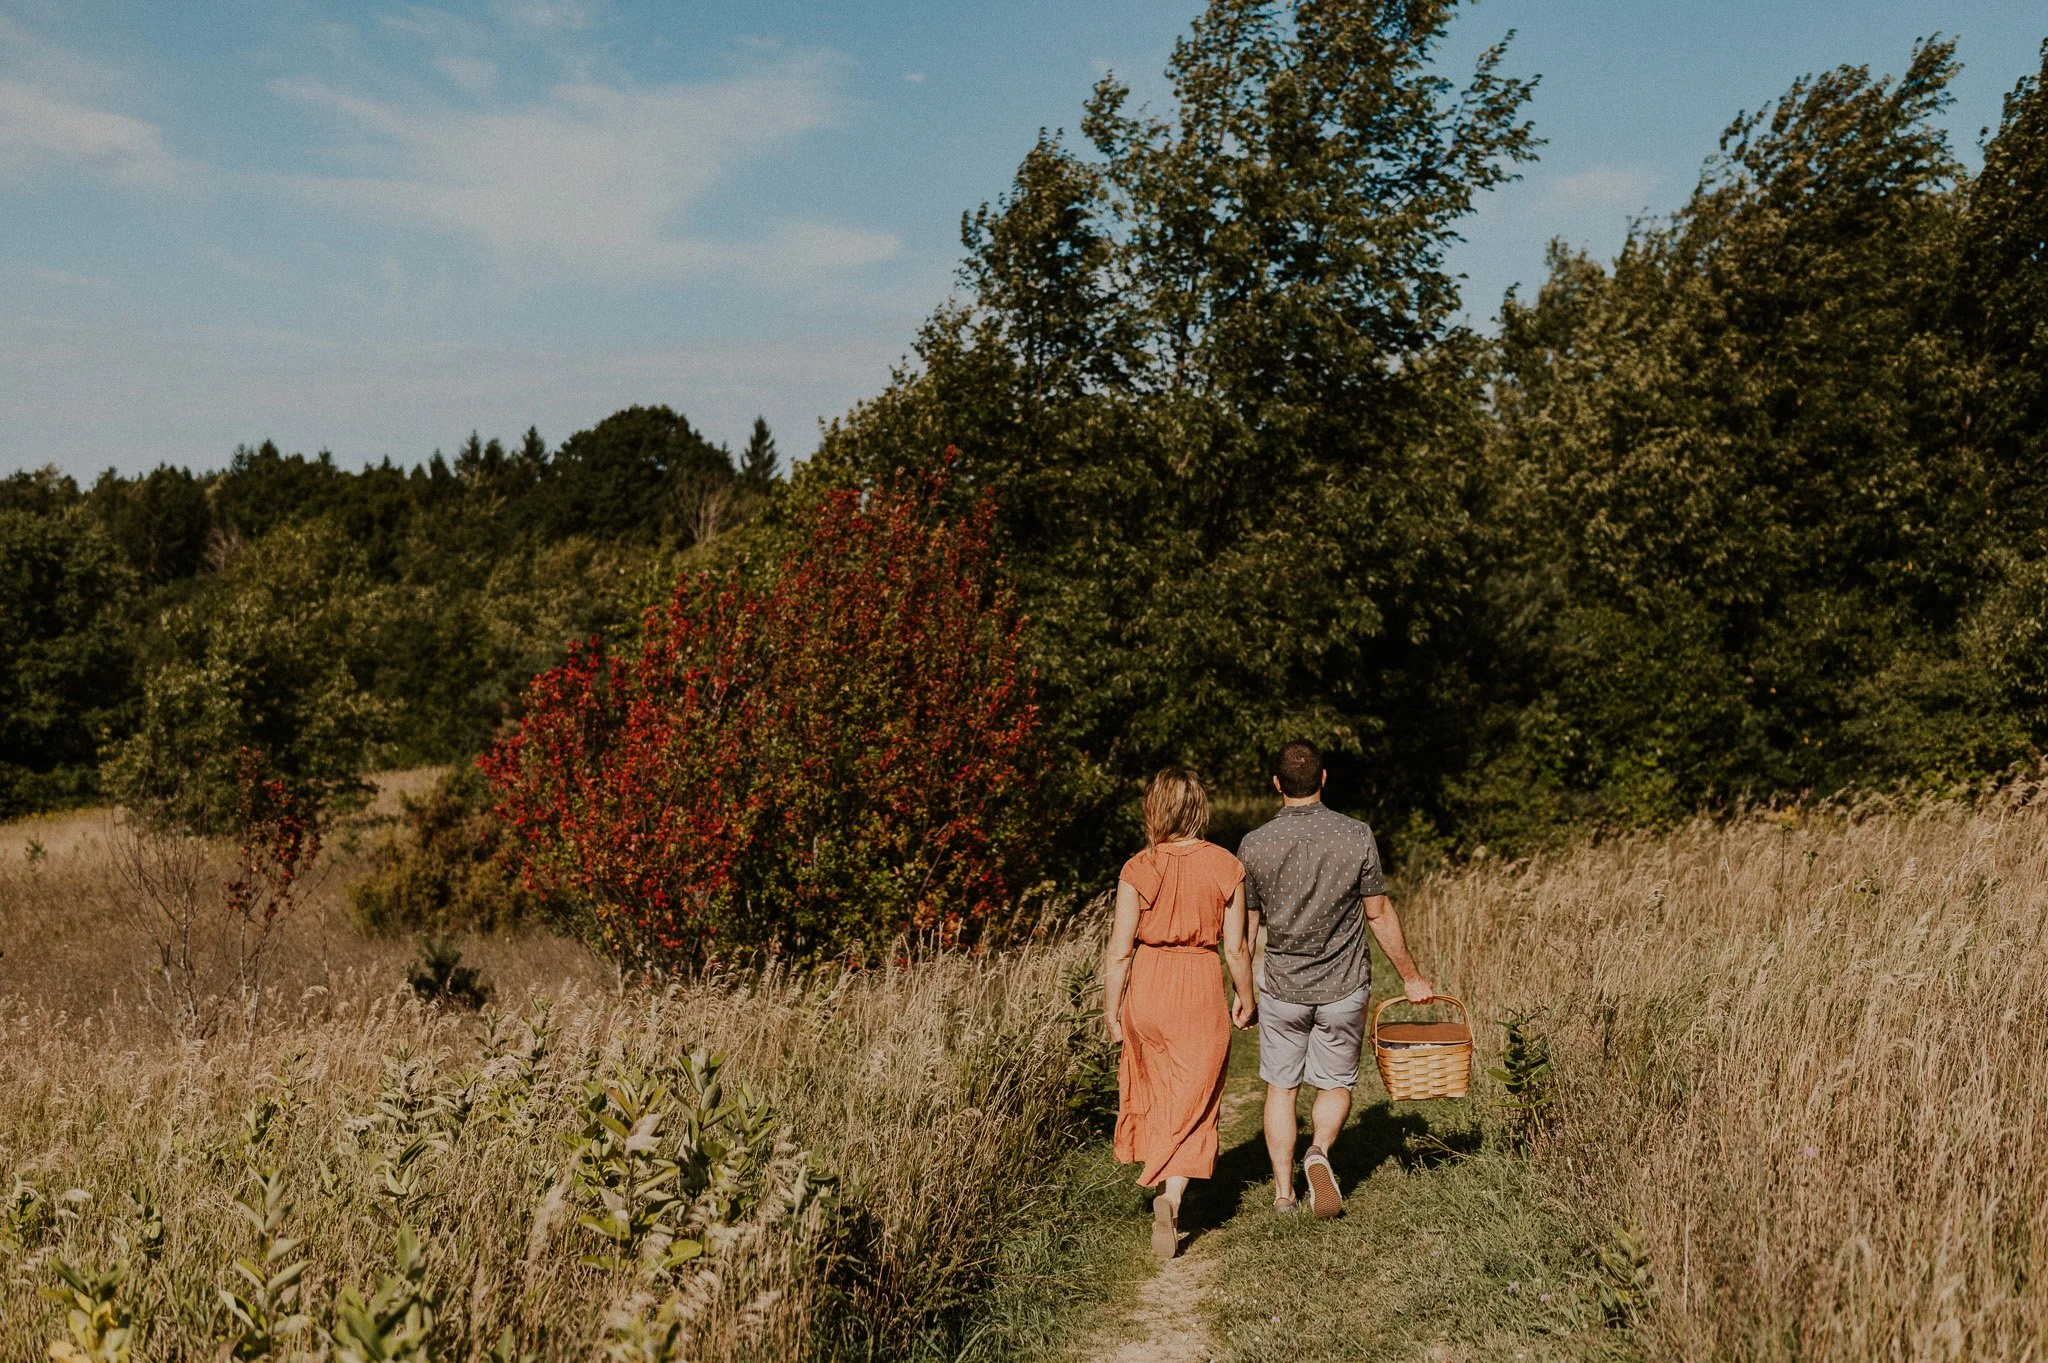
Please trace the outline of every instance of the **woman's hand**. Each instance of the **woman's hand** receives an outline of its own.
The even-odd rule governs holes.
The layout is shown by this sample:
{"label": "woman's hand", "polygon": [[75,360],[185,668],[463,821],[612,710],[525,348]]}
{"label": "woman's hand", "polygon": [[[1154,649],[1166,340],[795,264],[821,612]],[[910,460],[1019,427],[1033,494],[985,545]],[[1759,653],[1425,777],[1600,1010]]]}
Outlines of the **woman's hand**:
{"label": "woman's hand", "polygon": [[1104,1017],[1105,1024],[1110,1043],[1121,1046],[1124,1041],[1123,1031],[1117,1018],[1112,1014],[1106,1013]]}
{"label": "woman's hand", "polygon": [[1257,1015],[1256,1003],[1249,995],[1240,993],[1233,998],[1231,1010],[1232,1022],[1240,1031],[1252,1027]]}

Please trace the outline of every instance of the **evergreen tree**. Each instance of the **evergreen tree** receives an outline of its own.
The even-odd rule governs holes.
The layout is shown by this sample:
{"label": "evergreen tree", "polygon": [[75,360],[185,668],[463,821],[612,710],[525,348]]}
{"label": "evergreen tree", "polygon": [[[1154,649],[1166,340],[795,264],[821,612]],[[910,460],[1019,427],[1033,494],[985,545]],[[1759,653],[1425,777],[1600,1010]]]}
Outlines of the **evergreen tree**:
{"label": "evergreen tree", "polygon": [[740,460],[738,475],[740,483],[749,490],[757,493],[765,492],[777,477],[778,454],[774,438],[764,417],[757,415]]}

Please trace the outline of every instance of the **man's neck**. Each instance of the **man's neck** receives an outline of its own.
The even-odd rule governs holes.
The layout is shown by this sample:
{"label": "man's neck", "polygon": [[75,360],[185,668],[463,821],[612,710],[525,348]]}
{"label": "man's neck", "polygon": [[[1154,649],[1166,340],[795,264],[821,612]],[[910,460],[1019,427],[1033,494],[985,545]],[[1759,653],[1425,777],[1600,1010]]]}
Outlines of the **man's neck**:
{"label": "man's neck", "polygon": [[1283,807],[1290,808],[1296,808],[1320,804],[1322,802],[1320,794],[1303,797],[1282,796]]}

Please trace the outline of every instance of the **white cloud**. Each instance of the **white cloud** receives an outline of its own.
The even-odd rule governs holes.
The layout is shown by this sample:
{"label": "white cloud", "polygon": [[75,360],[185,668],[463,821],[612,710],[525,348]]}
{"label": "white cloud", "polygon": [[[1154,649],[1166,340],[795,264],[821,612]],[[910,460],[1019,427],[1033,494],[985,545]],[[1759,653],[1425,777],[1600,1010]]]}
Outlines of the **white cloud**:
{"label": "white cloud", "polygon": [[1618,209],[1624,211],[1637,211],[1643,208],[1658,182],[1657,175],[1642,165],[1598,164],[1578,173],[1561,177],[1552,183],[1543,195],[1544,207],[1552,209]]}
{"label": "white cloud", "polygon": [[457,88],[472,96],[481,97],[489,94],[495,84],[498,70],[496,63],[480,58],[451,56],[438,59],[435,64]]}
{"label": "white cloud", "polygon": [[926,83],[926,74],[920,71],[905,72],[901,78],[905,83],[919,84]]}
{"label": "white cloud", "polygon": [[39,40],[17,24],[0,16],[0,172],[54,164],[82,165],[132,181],[163,184],[173,178],[174,164],[155,125],[102,106],[106,89],[117,83],[108,73],[58,46]]}
{"label": "white cloud", "polygon": [[495,7],[507,20],[530,27],[545,30],[579,30],[591,27],[596,21],[601,6],[594,0],[500,0]]}
{"label": "white cloud", "polygon": [[817,54],[793,57],[759,71],[715,83],[634,88],[584,80],[560,84],[535,103],[470,110],[401,108],[312,81],[278,82],[275,92],[328,110],[356,136],[345,151],[360,173],[290,176],[289,183],[308,196],[376,218],[417,222],[470,236],[508,270],[556,265],[613,277],[670,277],[719,268],[805,274],[870,263],[895,253],[895,237],[814,223],[782,223],[751,242],[734,243],[684,232],[684,218],[726,174],[837,116],[836,59]]}
{"label": "white cloud", "polygon": [[113,280],[105,275],[85,274],[31,264],[22,267],[23,273],[43,283],[74,289],[107,290],[113,287]]}
{"label": "white cloud", "polygon": [[159,130],[152,125],[121,114],[69,101],[14,81],[0,79],[0,170],[48,161],[81,162],[130,179],[159,183],[170,180],[172,161],[162,142]]}

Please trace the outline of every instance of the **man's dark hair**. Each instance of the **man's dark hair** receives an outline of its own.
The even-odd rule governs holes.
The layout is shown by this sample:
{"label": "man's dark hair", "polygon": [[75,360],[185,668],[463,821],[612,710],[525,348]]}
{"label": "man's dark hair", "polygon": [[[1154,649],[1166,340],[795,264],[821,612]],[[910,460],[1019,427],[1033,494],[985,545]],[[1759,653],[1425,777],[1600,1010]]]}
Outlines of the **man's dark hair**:
{"label": "man's dark hair", "polygon": [[1274,773],[1284,795],[1294,798],[1316,795],[1321,789],[1324,770],[1321,754],[1313,744],[1302,739],[1287,743],[1281,748],[1274,762]]}

